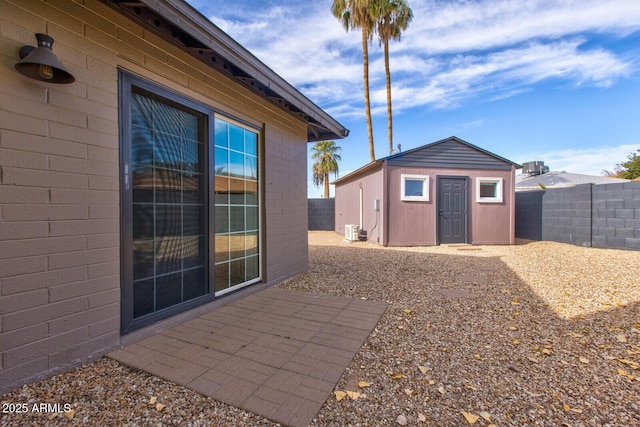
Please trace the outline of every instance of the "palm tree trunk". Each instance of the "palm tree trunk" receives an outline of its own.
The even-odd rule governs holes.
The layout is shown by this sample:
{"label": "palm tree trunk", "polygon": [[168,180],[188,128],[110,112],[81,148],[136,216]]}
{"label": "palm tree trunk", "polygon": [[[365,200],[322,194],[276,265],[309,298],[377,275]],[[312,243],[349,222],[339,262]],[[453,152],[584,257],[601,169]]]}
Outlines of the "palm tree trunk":
{"label": "palm tree trunk", "polygon": [[375,161],[375,155],[373,133],[372,127],[371,112],[370,102],[369,85],[368,42],[367,30],[363,28],[362,31],[363,58],[364,70],[364,89],[365,105],[367,125],[370,158],[371,162]]}
{"label": "palm tree trunk", "polygon": [[388,40],[385,40],[384,45],[384,57],[386,77],[387,104],[388,124],[388,133],[389,153],[390,155],[393,149],[393,137],[392,112],[391,89],[391,82],[389,60],[389,44]]}
{"label": "palm tree trunk", "polygon": [[329,173],[326,173],[324,177],[324,198],[327,199],[328,199],[330,195],[329,192]]}

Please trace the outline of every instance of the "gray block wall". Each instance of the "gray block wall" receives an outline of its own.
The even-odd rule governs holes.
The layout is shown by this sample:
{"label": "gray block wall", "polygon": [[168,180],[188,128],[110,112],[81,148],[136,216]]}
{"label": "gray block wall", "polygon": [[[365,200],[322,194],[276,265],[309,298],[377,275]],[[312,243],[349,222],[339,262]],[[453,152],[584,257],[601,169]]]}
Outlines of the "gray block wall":
{"label": "gray block wall", "polygon": [[335,199],[333,198],[326,199],[322,198],[318,199],[308,199],[308,230],[323,230],[332,231],[335,227]]}
{"label": "gray block wall", "polygon": [[591,246],[591,184],[584,184],[572,188],[554,189],[545,192],[543,199],[542,214],[543,219],[542,240],[547,240],[575,244],[581,246]]}
{"label": "gray block wall", "polygon": [[592,219],[593,247],[640,249],[640,182],[630,182],[622,184],[610,184],[593,186],[592,201],[593,214]]}
{"label": "gray block wall", "polygon": [[585,184],[576,187],[516,193],[516,237],[535,240],[548,240],[586,246],[609,248],[640,249],[640,182],[628,182],[630,183],[597,185]]}

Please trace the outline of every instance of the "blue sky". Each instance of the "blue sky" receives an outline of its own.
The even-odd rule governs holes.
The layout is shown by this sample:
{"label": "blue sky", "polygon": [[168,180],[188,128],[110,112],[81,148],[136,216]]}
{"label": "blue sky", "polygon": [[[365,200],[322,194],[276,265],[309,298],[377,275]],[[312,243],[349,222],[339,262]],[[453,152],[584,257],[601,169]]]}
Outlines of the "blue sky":
{"label": "blue sky", "polygon": [[[391,44],[392,91],[394,114],[394,145],[401,144],[404,151],[454,135],[515,162],[541,160],[553,170],[599,175],[604,169],[612,170],[640,147],[640,0],[407,0],[414,13],[414,19],[400,42]],[[193,6],[350,130],[350,137],[336,142],[342,147],[341,177],[369,162],[362,84],[362,58],[360,32],[347,33],[330,11],[332,1],[272,0],[186,0]],[[388,155],[385,79],[382,51],[375,40],[370,49],[370,78],[376,158]],[[322,189],[312,186],[309,172],[309,197],[320,197]]]}

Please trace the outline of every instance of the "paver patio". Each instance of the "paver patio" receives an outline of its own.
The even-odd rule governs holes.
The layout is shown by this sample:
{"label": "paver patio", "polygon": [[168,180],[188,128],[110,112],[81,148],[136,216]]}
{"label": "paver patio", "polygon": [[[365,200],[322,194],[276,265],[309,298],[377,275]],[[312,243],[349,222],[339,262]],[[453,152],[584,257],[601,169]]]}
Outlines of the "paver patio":
{"label": "paver patio", "polygon": [[269,288],[111,353],[108,356],[125,364],[187,387],[215,399],[263,416],[285,425],[306,427],[319,410],[359,349],[375,326],[386,309],[386,304],[381,302]]}

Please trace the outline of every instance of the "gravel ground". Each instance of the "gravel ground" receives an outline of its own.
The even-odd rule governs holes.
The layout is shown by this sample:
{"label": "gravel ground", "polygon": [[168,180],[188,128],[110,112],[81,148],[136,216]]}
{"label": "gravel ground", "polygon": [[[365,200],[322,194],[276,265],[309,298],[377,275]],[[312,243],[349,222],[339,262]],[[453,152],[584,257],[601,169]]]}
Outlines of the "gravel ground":
{"label": "gravel ground", "polygon": [[[448,246],[409,248],[383,248],[363,242],[346,243],[334,232],[310,232],[310,272],[280,285],[284,288],[385,301],[390,306],[335,388],[337,393],[329,397],[313,422],[317,426],[361,426],[390,425],[461,426],[473,423],[478,426],[640,426],[640,252],[596,249],[548,242],[521,242],[514,246]],[[73,371],[1,396],[1,403],[69,403],[73,412],[50,415],[37,413],[0,415],[0,425],[96,425],[265,426],[273,424],[265,419],[218,402],[158,378],[103,359]],[[339,400],[343,392],[352,392]]]}

